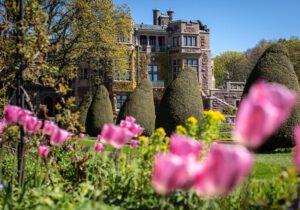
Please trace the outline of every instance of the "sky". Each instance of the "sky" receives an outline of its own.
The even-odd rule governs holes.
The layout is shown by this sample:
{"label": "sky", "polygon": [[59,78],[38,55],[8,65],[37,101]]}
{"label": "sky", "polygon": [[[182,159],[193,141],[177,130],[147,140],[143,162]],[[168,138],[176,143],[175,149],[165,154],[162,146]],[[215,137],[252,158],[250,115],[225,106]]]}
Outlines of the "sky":
{"label": "sky", "polygon": [[227,50],[244,52],[248,49],[254,47],[261,39],[272,40],[283,38],[288,39],[292,36],[300,37],[300,0],[114,0],[114,3],[119,4],[126,3],[131,10],[131,15],[136,23],[153,24],[152,13],[152,9],[157,8],[165,13],[169,9],[175,10],[174,19],[195,20],[200,20],[207,25],[210,30],[212,56],[216,56]]}

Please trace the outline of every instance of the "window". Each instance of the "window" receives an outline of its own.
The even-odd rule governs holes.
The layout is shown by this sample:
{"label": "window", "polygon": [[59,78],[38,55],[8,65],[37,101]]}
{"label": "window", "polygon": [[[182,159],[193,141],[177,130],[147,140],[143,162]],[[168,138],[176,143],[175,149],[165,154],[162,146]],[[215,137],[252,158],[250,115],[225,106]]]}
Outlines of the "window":
{"label": "window", "polygon": [[147,37],[145,36],[140,36],[140,45],[147,45]]}
{"label": "window", "polygon": [[173,37],[173,45],[174,47],[179,46],[181,46],[180,39],[180,37]]}
{"label": "window", "polygon": [[117,110],[120,110],[123,104],[127,99],[127,96],[125,95],[117,95],[116,98],[117,103],[116,106]]}
{"label": "window", "polygon": [[197,46],[197,37],[193,36],[184,36],[184,46]]}
{"label": "window", "polygon": [[195,71],[197,72],[197,76],[200,76],[198,75],[199,73],[199,72],[198,68],[199,70],[198,66],[199,68],[198,63],[198,59],[184,59],[184,66],[187,66],[191,68]]}
{"label": "window", "polygon": [[125,37],[124,33],[119,33],[117,39],[117,41],[123,43],[121,42],[126,43],[130,42],[129,37]]}
{"label": "window", "polygon": [[86,68],[82,68],[84,69],[80,69],[79,75],[80,73],[80,79],[88,79],[88,75],[89,77],[88,73],[88,69]]}
{"label": "window", "polygon": [[158,81],[158,66],[156,65],[149,65],[148,68],[148,79],[151,81]]}
{"label": "window", "polygon": [[175,60],[174,59],[172,63],[173,73],[173,78],[175,79],[177,76],[179,72],[180,64],[180,60],[176,59]]}
{"label": "window", "polygon": [[148,37],[150,38],[149,42],[150,40],[150,45],[152,46],[156,46],[156,38],[157,37],[153,36]]}
{"label": "window", "polygon": [[117,81],[123,80],[128,81],[132,80],[131,79],[131,78],[130,59],[131,61],[130,57],[127,61],[126,66],[126,70],[125,72],[120,70],[119,69],[116,63],[114,65],[114,80]]}

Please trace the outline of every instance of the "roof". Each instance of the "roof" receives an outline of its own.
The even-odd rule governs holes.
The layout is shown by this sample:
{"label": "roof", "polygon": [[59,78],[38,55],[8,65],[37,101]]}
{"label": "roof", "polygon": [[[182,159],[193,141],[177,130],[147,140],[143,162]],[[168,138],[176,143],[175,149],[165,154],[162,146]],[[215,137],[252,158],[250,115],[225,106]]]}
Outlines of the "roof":
{"label": "roof", "polygon": [[160,30],[164,31],[166,30],[166,26],[156,25],[145,24],[141,23],[143,24],[135,24],[135,27],[138,31],[139,29],[152,30],[157,30],[155,31]]}

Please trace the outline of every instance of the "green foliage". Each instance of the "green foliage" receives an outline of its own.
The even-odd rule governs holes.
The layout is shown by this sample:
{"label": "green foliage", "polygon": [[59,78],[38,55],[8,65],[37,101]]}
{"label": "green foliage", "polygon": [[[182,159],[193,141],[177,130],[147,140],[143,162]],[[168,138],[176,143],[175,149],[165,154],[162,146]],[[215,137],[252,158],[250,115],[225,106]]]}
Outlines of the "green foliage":
{"label": "green foliage", "polygon": [[90,94],[86,94],[84,98],[82,100],[77,109],[78,112],[80,112],[79,121],[82,125],[85,125],[87,114],[92,101],[92,98]]}
{"label": "green foliage", "polygon": [[235,81],[245,81],[250,71],[246,71],[247,60],[245,55],[239,52],[231,51],[227,51],[218,56],[214,59],[214,74],[216,81],[216,86],[220,86],[224,84],[224,80],[228,77],[230,80]]}
{"label": "green foliage", "polygon": [[126,116],[131,116],[135,118],[136,119],[136,123],[140,124],[144,129],[145,127],[144,133],[145,135],[150,136],[153,132],[155,128],[155,112],[153,94],[153,90],[151,82],[147,79],[143,79],[137,87],[130,95],[126,101],[123,105],[119,113],[117,120],[118,125],[123,118],[124,120]]}
{"label": "green foliage", "polygon": [[193,70],[185,69],[180,72],[177,77],[166,89],[158,110],[156,121],[156,127],[163,127],[169,135],[173,131],[174,131],[177,125],[184,125],[186,119],[192,116],[199,120],[201,118],[203,109],[202,98],[200,93],[200,89],[196,74]]}
{"label": "green foliage", "polygon": [[113,117],[111,101],[110,102],[109,94],[105,86],[103,85],[99,85],[95,93],[87,114],[85,125],[86,131],[90,136],[97,136],[101,131],[104,124],[109,123],[113,123]]}
{"label": "green foliage", "polygon": [[[297,77],[293,69],[293,67],[289,59],[287,49],[280,44],[275,44],[268,48],[259,60],[250,75],[245,86],[244,93],[242,94],[247,94],[252,84],[256,81],[260,79],[281,84],[286,86],[290,89],[296,91],[299,95],[300,91]],[[272,150],[277,148],[292,147],[293,145],[293,127],[300,123],[300,102],[298,98],[298,102],[295,107],[288,120],[280,129],[275,135],[270,138],[262,148],[263,149]]]}
{"label": "green foliage", "polygon": [[289,53],[289,57],[293,66],[299,82],[300,74],[300,41],[297,37],[296,39],[284,40],[279,40],[280,43],[284,45],[287,49]]}

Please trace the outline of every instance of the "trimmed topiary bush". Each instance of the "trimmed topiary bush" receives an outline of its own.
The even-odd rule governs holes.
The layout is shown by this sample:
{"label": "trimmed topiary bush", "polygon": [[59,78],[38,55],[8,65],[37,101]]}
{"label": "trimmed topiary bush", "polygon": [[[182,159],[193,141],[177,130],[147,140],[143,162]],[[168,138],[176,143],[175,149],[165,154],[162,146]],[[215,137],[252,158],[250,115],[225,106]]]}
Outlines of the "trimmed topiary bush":
{"label": "trimmed topiary bush", "polygon": [[159,108],[156,120],[156,128],[163,127],[167,133],[167,134],[171,134],[175,129],[177,125],[184,125],[187,118],[193,116],[199,120],[201,118],[203,110],[203,106],[199,83],[198,84],[196,72],[190,69],[184,69],[179,73],[177,77],[166,89],[161,102]]}
{"label": "trimmed topiary bush", "polygon": [[79,117],[78,121],[79,119],[80,124],[84,126],[86,121],[87,114],[92,101],[92,98],[90,94],[86,94],[79,105],[77,109],[80,113]]}
{"label": "trimmed topiary bush", "polygon": [[144,131],[144,135],[150,136],[153,132],[155,128],[155,109],[153,95],[153,90],[152,83],[147,79],[143,79],[134,91],[130,94],[128,98],[121,108],[121,109],[117,118],[117,123],[118,125],[123,118],[124,120],[126,116],[131,116],[135,118],[136,119],[136,123],[141,125],[141,126],[146,129]]}
{"label": "trimmed topiary bush", "polygon": [[284,125],[280,128],[278,132],[268,139],[264,145],[259,150],[273,150],[277,148],[286,148],[294,146],[293,137],[293,127],[300,123],[300,104],[299,102],[300,90],[297,77],[295,73],[292,65],[290,61],[287,49],[283,45],[276,43],[278,44],[274,44],[265,51],[250,74],[245,86],[243,95],[247,94],[252,84],[256,81],[260,79],[270,82],[275,82],[287,86],[291,90],[295,90],[298,94],[298,101],[292,112],[290,117]]}
{"label": "trimmed topiary bush", "polygon": [[109,93],[104,85],[99,85],[94,95],[90,106],[87,115],[85,124],[86,132],[91,136],[97,136],[101,131],[104,124],[109,123],[113,123],[113,115],[111,102],[109,97]]}

